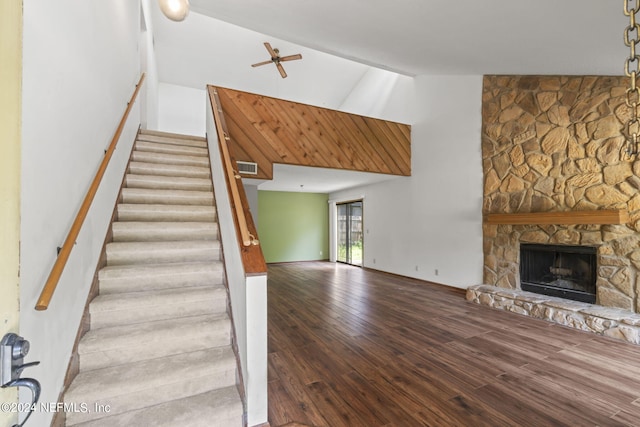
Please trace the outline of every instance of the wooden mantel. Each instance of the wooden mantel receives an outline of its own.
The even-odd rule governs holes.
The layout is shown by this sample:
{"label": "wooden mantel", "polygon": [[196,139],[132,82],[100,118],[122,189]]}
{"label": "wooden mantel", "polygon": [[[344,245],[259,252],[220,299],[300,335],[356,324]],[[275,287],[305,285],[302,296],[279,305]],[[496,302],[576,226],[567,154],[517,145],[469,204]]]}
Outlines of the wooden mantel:
{"label": "wooden mantel", "polygon": [[583,211],[549,212],[525,213],[488,214],[485,222],[488,224],[498,225],[502,224],[509,225],[541,225],[545,224],[568,225],[591,224],[601,225],[608,224],[625,224],[629,222],[629,215],[625,208],[620,210],[605,210]]}

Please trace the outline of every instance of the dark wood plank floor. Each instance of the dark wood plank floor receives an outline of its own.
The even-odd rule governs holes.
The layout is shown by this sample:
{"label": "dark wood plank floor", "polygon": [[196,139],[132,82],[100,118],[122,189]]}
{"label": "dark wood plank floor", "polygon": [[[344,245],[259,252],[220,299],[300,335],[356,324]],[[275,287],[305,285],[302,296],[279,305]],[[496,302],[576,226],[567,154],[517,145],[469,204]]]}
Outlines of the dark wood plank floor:
{"label": "dark wood plank floor", "polygon": [[269,265],[268,293],[269,369],[269,420],[272,426],[537,426],[640,426],[640,347],[529,318],[468,303],[460,290],[339,264],[315,262]]}

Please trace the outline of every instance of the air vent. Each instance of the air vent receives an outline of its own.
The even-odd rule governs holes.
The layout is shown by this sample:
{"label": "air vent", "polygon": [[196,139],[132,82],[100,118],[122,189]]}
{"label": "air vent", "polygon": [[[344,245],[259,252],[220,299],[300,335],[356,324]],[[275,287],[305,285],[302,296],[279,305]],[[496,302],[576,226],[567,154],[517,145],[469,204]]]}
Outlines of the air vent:
{"label": "air vent", "polygon": [[241,174],[250,175],[257,175],[258,171],[258,164],[253,162],[237,161],[238,172]]}

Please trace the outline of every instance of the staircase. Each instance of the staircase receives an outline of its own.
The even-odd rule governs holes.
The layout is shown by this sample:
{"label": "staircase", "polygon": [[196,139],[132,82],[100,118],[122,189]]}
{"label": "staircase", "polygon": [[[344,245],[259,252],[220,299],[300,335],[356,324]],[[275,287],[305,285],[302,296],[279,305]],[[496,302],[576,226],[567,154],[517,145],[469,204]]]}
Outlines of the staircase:
{"label": "staircase", "polygon": [[112,229],[113,241],[106,246],[106,267],[99,270],[99,294],[90,304],[90,329],[82,338],[78,346],[79,372],[64,395],[67,426],[243,426],[243,409],[236,385],[237,363],[230,344],[231,323],[227,313],[227,294],[222,281],[223,272],[206,141],[202,138],[184,137],[156,132],[142,132],[137,139],[125,179]]}

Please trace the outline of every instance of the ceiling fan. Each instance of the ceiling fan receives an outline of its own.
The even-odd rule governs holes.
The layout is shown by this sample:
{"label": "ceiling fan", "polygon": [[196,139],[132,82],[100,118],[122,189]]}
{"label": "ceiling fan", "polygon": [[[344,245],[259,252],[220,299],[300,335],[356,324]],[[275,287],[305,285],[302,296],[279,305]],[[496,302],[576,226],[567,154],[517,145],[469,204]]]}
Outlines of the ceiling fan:
{"label": "ceiling fan", "polygon": [[267,50],[271,56],[270,60],[257,63],[252,65],[252,67],[256,67],[264,65],[271,63],[275,64],[282,77],[286,79],[287,75],[281,63],[282,62],[302,59],[302,55],[298,54],[281,57],[279,53],[279,49],[271,47],[270,43],[266,42],[264,44]]}

